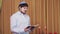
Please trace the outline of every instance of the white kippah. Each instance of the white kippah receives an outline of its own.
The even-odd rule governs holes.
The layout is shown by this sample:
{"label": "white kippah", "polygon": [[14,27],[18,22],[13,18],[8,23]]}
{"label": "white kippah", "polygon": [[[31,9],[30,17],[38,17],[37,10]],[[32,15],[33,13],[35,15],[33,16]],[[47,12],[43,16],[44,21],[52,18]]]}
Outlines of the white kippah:
{"label": "white kippah", "polygon": [[25,4],[27,2],[23,1],[18,4]]}

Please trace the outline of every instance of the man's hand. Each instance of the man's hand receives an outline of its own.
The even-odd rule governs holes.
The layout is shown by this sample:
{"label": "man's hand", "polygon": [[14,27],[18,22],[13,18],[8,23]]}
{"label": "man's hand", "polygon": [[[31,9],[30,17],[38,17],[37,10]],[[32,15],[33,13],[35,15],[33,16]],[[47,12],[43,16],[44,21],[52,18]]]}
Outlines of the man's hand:
{"label": "man's hand", "polygon": [[25,28],[24,31],[26,32],[30,30]]}

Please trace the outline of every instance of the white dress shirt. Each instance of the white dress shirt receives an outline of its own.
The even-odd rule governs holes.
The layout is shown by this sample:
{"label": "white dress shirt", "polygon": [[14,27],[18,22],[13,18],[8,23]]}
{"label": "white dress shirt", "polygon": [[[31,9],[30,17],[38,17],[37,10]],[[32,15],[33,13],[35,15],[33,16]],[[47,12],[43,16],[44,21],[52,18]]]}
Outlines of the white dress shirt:
{"label": "white dress shirt", "polygon": [[30,26],[30,19],[28,15],[27,14],[23,15],[20,11],[17,11],[17,12],[13,14],[10,18],[10,27],[12,32],[15,32],[25,34],[29,34],[29,32],[25,32],[24,29],[28,26]]}

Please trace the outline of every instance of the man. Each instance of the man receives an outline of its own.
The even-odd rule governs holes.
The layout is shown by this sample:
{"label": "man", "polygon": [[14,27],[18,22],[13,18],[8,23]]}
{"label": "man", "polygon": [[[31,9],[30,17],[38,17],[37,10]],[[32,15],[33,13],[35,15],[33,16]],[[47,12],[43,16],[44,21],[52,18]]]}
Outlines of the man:
{"label": "man", "polygon": [[28,4],[25,2],[21,2],[18,7],[19,11],[18,11],[11,16],[10,19],[10,26],[12,34],[29,34],[30,29],[29,28],[27,29],[26,27],[30,26],[30,18],[26,13],[26,12],[28,8]]}

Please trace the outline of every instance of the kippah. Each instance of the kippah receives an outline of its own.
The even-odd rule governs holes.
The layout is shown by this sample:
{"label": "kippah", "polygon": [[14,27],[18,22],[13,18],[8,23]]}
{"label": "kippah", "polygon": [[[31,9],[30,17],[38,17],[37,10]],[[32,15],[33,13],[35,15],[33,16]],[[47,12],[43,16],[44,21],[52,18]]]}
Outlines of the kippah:
{"label": "kippah", "polygon": [[25,4],[27,2],[23,1],[18,4]]}

